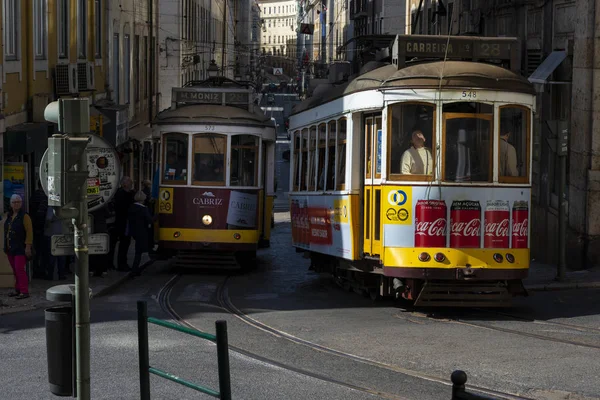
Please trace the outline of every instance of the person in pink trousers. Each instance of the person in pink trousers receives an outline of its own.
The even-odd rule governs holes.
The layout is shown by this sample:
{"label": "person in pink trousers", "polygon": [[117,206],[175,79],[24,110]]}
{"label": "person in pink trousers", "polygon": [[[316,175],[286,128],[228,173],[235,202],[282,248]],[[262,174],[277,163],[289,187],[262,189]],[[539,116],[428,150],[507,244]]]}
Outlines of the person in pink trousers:
{"label": "person in pink trousers", "polygon": [[4,250],[12,267],[15,280],[15,292],[8,295],[20,299],[24,299],[29,297],[29,285],[26,267],[27,258],[31,258],[32,252],[33,232],[31,219],[28,214],[22,210],[22,199],[18,194],[13,194],[10,200],[10,210],[7,215],[4,225]]}

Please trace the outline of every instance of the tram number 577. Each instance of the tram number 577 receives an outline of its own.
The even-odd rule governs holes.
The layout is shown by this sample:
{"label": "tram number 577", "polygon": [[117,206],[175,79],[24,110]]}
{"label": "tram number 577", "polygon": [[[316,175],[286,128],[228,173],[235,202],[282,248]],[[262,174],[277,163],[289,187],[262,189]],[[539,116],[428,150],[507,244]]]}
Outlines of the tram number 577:
{"label": "tram number 577", "polygon": [[462,91],[462,93],[461,97],[464,98],[470,98],[475,99],[477,96],[477,92],[475,91]]}

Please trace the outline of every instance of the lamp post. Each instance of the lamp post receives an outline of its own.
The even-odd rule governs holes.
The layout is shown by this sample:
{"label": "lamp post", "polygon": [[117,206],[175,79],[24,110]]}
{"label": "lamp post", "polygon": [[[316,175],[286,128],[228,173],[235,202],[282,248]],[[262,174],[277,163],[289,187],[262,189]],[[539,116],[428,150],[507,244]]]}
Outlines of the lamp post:
{"label": "lamp post", "polygon": [[207,69],[208,76],[211,78],[214,78],[218,76],[219,69],[214,59],[212,60],[211,61],[209,66]]}

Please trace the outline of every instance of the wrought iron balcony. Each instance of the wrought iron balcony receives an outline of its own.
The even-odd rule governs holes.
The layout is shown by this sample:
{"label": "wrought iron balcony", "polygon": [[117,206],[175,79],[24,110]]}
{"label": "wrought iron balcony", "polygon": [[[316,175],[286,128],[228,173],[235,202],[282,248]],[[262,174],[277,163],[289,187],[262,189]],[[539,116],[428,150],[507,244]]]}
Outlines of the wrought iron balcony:
{"label": "wrought iron balcony", "polygon": [[368,4],[367,0],[351,0],[350,3],[350,19],[352,20],[363,17],[367,17],[368,15]]}

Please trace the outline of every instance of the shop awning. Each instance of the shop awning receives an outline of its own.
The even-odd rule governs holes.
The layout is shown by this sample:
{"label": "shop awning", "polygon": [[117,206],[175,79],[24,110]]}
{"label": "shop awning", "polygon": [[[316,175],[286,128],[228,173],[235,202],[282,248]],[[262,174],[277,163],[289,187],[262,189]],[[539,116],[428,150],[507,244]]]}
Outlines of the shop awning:
{"label": "shop awning", "polygon": [[133,128],[130,128],[129,133],[129,140],[133,139],[141,142],[149,140],[152,140],[152,135],[153,131],[152,128],[146,125],[140,124]]}
{"label": "shop awning", "polygon": [[560,51],[553,51],[538,67],[532,74],[528,79],[530,83],[536,83],[543,84],[547,83],[548,78],[563,61],[567,56],[566,51],[562,50]]}

